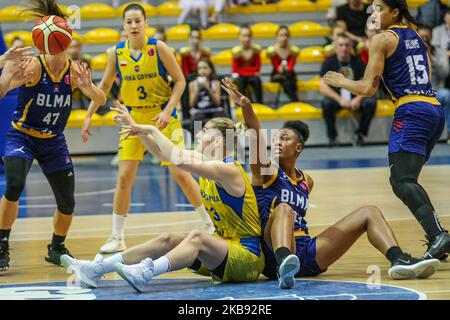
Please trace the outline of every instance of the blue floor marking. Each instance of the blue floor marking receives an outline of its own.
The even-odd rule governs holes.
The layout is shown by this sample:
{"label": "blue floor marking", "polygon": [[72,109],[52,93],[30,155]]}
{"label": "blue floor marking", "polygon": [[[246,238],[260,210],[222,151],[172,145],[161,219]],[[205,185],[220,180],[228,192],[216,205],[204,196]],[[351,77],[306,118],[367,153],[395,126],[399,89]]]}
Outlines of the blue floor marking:
{"label": "blue floor marking", "polygon": [[67,287],[65,282],[32,283],[0,286],[0,300],[7,299],[53,299],[114,300],[208,300],[223,299],[227,300],[236,299],[291,300],[411,300],[426,299],[425,294],[414,290],[396,286],[386,285],[381,285],[370,289],[366,283],[341,281],[315,280],[308,280],[298,279],[294,288],[289,290],[282,290],[277,287],[277,281],[260,281],[252,283],[230,284],[212,284],[211,279],[191,278],[184,279],[153,279],[146,290],[140,294],[136,292],[125,281],[117,280],[102,281],[98,289],[78,288]]}

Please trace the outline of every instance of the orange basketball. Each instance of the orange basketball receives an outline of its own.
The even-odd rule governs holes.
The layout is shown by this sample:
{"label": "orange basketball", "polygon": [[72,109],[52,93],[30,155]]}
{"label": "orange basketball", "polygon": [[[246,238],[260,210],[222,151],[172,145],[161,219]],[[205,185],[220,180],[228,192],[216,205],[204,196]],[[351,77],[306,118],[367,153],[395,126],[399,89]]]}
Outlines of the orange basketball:
{"label": "orange basketball", "polygon": [[32,30],[32,36],[34,44],[41,52],[46,54],[55,55],[64,51],[68,48],[72,40],[72,31],[66,20],[58,16],[53,15],[49,16],[46,16],[42,18],[36,23]]}

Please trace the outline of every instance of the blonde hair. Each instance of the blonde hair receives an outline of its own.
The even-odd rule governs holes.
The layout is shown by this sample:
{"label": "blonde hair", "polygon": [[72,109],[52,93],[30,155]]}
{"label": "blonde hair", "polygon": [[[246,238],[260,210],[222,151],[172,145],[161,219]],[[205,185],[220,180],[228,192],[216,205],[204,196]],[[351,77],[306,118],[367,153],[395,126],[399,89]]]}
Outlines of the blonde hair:
{"label": "blonde hair", "polygon": [[[219,131],[224,139],[225,145],[227,152],[232,144],[234,146],[233,151],[236,152],[237,148],[237,136],[246,133],[244,132],[248,129],[244,123],[240,122],[235,123],[234,121],[229,118],[225,117],[217,117],[213,118],[206,123],[208,125],[208,129],[214,129]],[[232,131],[232,135],[230,137],[230,131]]]}

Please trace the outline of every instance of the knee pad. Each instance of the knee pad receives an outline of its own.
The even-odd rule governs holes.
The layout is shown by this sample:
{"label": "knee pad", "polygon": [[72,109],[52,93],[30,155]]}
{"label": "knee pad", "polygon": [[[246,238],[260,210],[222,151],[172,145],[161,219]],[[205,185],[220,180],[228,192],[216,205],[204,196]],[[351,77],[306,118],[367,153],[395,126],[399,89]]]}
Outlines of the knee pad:
{"label": "knee pad", "polygon": [[74,194],[74,175],[72,169],[67,169],[69,170],[65,170],[49,174],[47,174],[47,178],[51,186],[54,193],[58,209],[62,214],[69,215],[73,214],[75,205]]}
{"label": "knee pad", "polygon": [[74,211],[75,203],[73,194],[69,195],[65,195],[63,194],[60,196],[55,196],[58,210],[63,214],[66,215],[72,215]]}
{"label": "knee pad", "polygon": [[7,200],[12,202],[16,202],[18,201],[25,186],[25,180],[21,181],[20,179],[16,179],[14,178],[9,181],[7,181],[7,185],[6,190],[4,195]]}
{"label": "knee pad", "polygon": [[398,198],[407,205],[408,205],[416,193],[418,188],[419,190],[420,188],[416,181],[396,181],[391,178],[390,179],[390,180],[393,191]]}

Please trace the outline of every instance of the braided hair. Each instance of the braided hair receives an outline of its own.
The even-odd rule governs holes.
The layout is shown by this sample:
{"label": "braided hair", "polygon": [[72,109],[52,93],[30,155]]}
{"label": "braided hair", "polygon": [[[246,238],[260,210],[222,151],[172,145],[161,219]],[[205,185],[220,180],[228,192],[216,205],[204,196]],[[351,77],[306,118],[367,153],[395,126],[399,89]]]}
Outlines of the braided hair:
{"label": "braided hair", "polygon": [[407,2],[406,0],[383,0],[384,3],[392,9],[398,9],[399,11],[399,19],[401,20],[404,18],[411,23],[417,26],[417,27],[421,27],[422,25],[421,23],[417,21],[418,20],[414,18],[409,11],[408,7]]}

